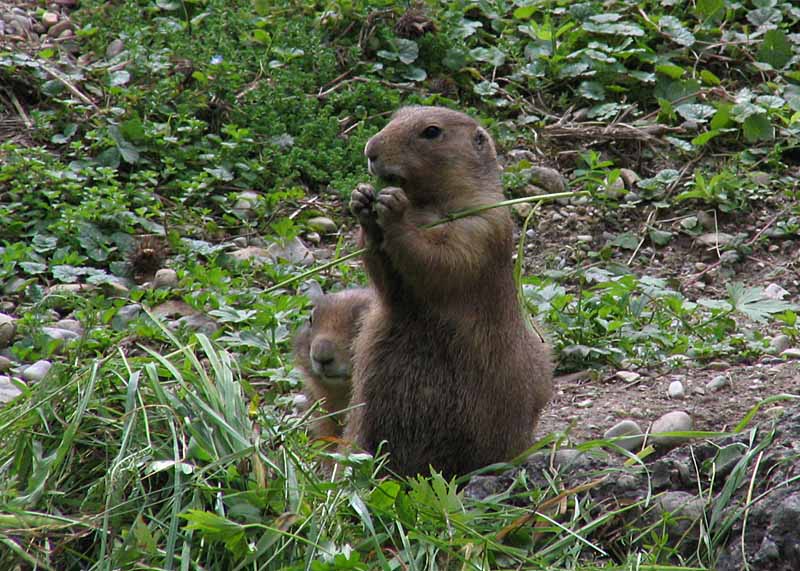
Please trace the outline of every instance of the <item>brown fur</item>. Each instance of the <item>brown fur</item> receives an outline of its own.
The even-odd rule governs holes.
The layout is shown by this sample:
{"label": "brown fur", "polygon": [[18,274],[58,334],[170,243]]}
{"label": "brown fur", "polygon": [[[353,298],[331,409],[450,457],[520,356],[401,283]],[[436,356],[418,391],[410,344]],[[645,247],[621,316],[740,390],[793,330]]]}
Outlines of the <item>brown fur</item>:
{"label": "brown fur", "polygon": [[552,392],[552,368],[547,347],[525,322],[513,279],[512,221],[506,209],[495,209],[428,229],[422,226],[459,210],[503,200],[495,149],[489,134],[467,115],[442,108],[410,107],[399,110],[388,125],[368,142],[365,150],[371,173],[394,185],[376,194],[369,185],[360,185],[351,196],[351,208],[361,224],[361,243],[368,248],[363,261],[378,298],[367,314],[355,343],[353,403],[364,403],[352,411],[343,437],[374,453],[383,440],[387,441],[391,469],[402,475],[427,474],[429,464],[449,478],[495,462],[510,460],[532,444],[535,425]]}
{"label": "brown fur", "polygon": [[310,402],[323,401],[323,408],[329,413],[337,414],[331,417],[315,414],[311,427],[312,435],[317,438],[341,436],[344,416],[341,412],[349,406],[352,386],[351,381],[353,356],[352,345],[362,318],[373,299],[373,291],[366,289],[351,289],[325,295],[319,294],[312,295],[313,310],[309,321],[300,328],[294,337],[294,363],[304,373],[304,389]]}

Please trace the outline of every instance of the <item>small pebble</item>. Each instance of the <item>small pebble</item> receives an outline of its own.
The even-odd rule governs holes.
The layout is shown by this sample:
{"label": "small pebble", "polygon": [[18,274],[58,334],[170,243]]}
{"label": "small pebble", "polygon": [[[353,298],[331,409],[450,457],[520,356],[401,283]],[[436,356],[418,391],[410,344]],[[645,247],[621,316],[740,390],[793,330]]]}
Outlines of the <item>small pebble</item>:
{"label": "small pebble", "polygon": [[615,441],[615,444],[627,450],[634,450],[640,448],[644,439],[644,435],[642,429],[635,421],[626,419],[619,422],[610,428],[604,433],[603,438],[608,439],[616,438],[625,436],[629,437]]}
{"label": "small pebble", "polygon": [[305,235],[306,240],[310,243],[315,245],[319,245],[321,242],[321,237],[319,233],[315,232],[307,232]]}
{"label": "small pebble", "polygon": [[123,51],[124,47],[124,42],[120,39],[115,39],[110,42],[106,50],[106,57],[110,59],[114,57]]}
{"label": "small pebble", "polygon": [[13,365],[13,361],[12,361],[8,358],[4,356],[0,356],[0,372],[4,372],[10,370]]}
{"label": "small pebble", "polygon": [[22,392],[12,381],[10,377],[4,375],[0,375],[0,403],[8,403],[21,394]]}
{"label": "small pebble", "polygon": [[590,235],[583,234],[581,235],[577,235],[576,237],[576,241],[580,243],[591,243],[593,239],[594,238]]}
{"label": "small pebble", "polygon": [[50,339],[64,342],[65,341],[71,341],[79,338],[80,336],[71,331],[65,329],[61,329],[56,327],[43,327],[42,332]]}
{"label": "small pebble", "polygon": [[45,378],[52,365],[51,361],[45,360],[40,360],[25,368],[20,375],[26,380],[32,382],[38,382]]}
{"label": "small pebble", "polygon": [[671,382],[668,388],[668,396],[673,399],[685,397],[685,392],[684,387],[681,381],[677,380]]}
{"label": "small pebble", "polygon": [[790,347],[792,340],[788,335],[782,334],[781,335],[777,335],[771,339],[769,346],[767,350],[770,354],[780,354],[784,351]]}
{"label": "small pebble", "polygon": [[337,225],[331,218],[320,216],[309,219],[306,224],[311,230],[316,231],[322,234],[329,234],[336,233],[338,229]]}
{"label": "small pebble", "polygon": [[587,399],[580,401],[575,404],[576,408],[588,408],[592,407],[594,403],[592,399]]}
{"label": "small pebble", "polygon": [[10,345],[16,333],[16,320],[12,317],[6,314],[0,313],[0,348],[4,348]]}
{"label": "small pebble", "polygon": [[710,392],[714,392],[719,390],[729,385],[730,384],[727,375],[717,375],[710,380],[706,385],[706,387]]}
{"label": "small pebble", "polygon": [[641,378],[641,374],[635,372],[627,371],[619,371],[614,375],[625,382],[631,383]]}
{"label": "small pebble", "polygon": [[693,423],[691,418],[685,411],[673,411],[663,415],[656,420],[651,427],[650,436],[653,443],[662,446],[669,447],[676,446],[686,441],[687,437],[677,436],[658,436],[661,434],[671,432],[682,432],[692,430]]}
{"label": "small pebble", "polygon": [[79,336],[83,335],[84,330],[80,322],[74,319],[62,319],[53,324],[54,327],[72,332]]}
{"label": "small pebble", "polygon": [[800,348],[790,348],[781,352],[780,356],[785,358],[792,359],[800,359]]}
{"label": "small pebble", "polygon": [[42,16],[42,22],[46,28],[51,27],[57,23],[59,19],[58,13],[50,12],[49,11],[44,13]]}

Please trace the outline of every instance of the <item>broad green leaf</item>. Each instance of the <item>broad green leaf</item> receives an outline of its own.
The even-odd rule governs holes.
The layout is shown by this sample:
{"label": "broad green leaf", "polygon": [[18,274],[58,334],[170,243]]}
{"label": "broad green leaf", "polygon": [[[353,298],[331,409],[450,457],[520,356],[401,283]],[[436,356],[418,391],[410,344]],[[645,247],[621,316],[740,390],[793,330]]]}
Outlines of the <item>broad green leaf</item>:
{"label": "broad green leaf", "polygon": [[587,99],[601,101],[605,99],[605,90],[602,83],[593,81],[583,81],[578,88],[578,94]]}
{"label": "broad green leaf", "polygon": [[697,146],[702,146],[720,134],[722,132],[718,129],[712,129],[697,136],[691,141],[692,145]]}
{"label": "broad green leaf", "polygon": [[755,26],[762,27],[760,26],[777,25],[782,21],[783,17],[781,11],[775,8],[761,8],[749,11],[747,14],[747,20]]}
{"label": "broad green leaf", "polygon": [[764,140],[770,140],[774,139],[774,129],[765,113],[751,115],[743,122],[743,130],[745,138],[748,142],[754,142]]}
{"label": "broad green leaf", "polygon": [[685,71],[684,69],[676,65],[672,64],[662,64],[655,67],[656,72],[660,73],[669,77],[673,79],[677,79],[684,75]]}
{"label": "broad green leaf", "polygon": [[696,0],[695,9],[701,19],[715,19],[720,17],[723,15],[725,8],[725,4],[724,0]]}
{"label": "broad green leaf", "polygon": [[700,123],[704,123],[715,114],[716,110],[715,108],[709,105],[688,103],[680,105],[675,108],[676,112],[685,119]]}
{"label": "broad green leaf", "polygon": [[756,287],[748,287],[738,282],[736,282],[727,286],[729,301],[735,310],[758,322],[765,322],[771,315],[789,310],[793,310],[797,307],[792,304],[782,300],[771,299],[765,296],[762,288]]}
{"label": "broad green leaf", "polygon": [[700,77],[704,84],[713,86],[717,86],[721,84],[721,80],[712,72],[704,69],[700,73]]}
{"label": "broad green leaf", "polygon": [[401,38],[396,40],[397,52],[397,56],[401,62],[408,65],[414,62],[418,58],[419,52],[419,47],[415,41]]}
{"label": "broad green leaf", "polygon": [[671,232],[653,229],[649,231],[649,236],[653,243],[659,246],[663,246],[669,243],[673,237],[673,233]]}
{"label": "broad green leaf", "polygon": [[423,69],[419,67],[413,66],[409,66],[403,73],[403,77],[412,81],[418,82],[423,81],[427,78],[427,72]]}
{"label": "broad green leaf", "polygon": [[525,20],[530,18],[535,12],[537,7],[533,5],[531,6],[522,6],[515,9],[512,16],[516,19]]}
{"label": "broad green leaf", "polygon": [[659,28],[677,43],[685,47],[691,47],[695,42],[695,37],[678,19],[672,16],[662,16],[658,22]]}
{"label": "broad green leaf", "polygon": [[109,82],[111,86],[119,86],[127,84],[130,80],[130,73],[125,70],[118,70],[111,73],[110,77]]}
{"label": "broad green leaf", "polygon": [[764,39],[758,52],[758,60],[769,64],[776,69],[781,69],[789,62],[793,55],[792,45],[783,31],[779,29],[774,29],[766,32]]}
{"label": "broad green leaf", "polygon": [[725,128],[731,124],[731,120],[730,113],[733,105],[726,103],[719,103],[717,106],[717,110],[710,123],[711,130],[716,130]]}

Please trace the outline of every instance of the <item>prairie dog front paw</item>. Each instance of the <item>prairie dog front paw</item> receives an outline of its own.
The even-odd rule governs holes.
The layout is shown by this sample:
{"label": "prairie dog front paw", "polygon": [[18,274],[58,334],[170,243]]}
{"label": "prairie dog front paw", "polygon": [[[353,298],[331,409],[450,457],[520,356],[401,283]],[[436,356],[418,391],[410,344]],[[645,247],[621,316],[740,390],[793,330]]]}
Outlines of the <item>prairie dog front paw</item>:
{"label": "prairie dog front paw", "polygon": [[396,187],[387,187],[380,191],[375,201],[375,209],[378,225],[381,227],[402,220],[409,205],[409,200],[402,188]]}
{"label": "prairie dog front paw", "polygon": [[373,211],[373,205],[375,202],[375,192],[372,186],[368,184],[361,183],[352,191],[349,205],[351,211],[356,217],[361,225],[366,227],[374,223],[374,219],[375,215]]}

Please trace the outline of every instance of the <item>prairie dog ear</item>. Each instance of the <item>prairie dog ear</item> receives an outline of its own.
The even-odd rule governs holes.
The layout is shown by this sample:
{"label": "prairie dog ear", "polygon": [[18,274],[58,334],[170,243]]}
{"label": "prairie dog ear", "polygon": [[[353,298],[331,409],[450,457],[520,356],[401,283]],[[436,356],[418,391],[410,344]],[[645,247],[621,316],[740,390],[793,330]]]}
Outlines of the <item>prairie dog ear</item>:
{"label": "prairie dog ear", "polygon": [[473,145],[476,150],[480,155],[488,152],[494,154],[494,147],[490,134],[482,127],[477,127],[472,139]]}
{"label": "prairie dog ear", "polygon": [[319,301],[324,295],[320,285],[316,280],[310,280],[302,284],[300,288],[300,293],[305,295],[309,298],[313,305],[317,305]]}

